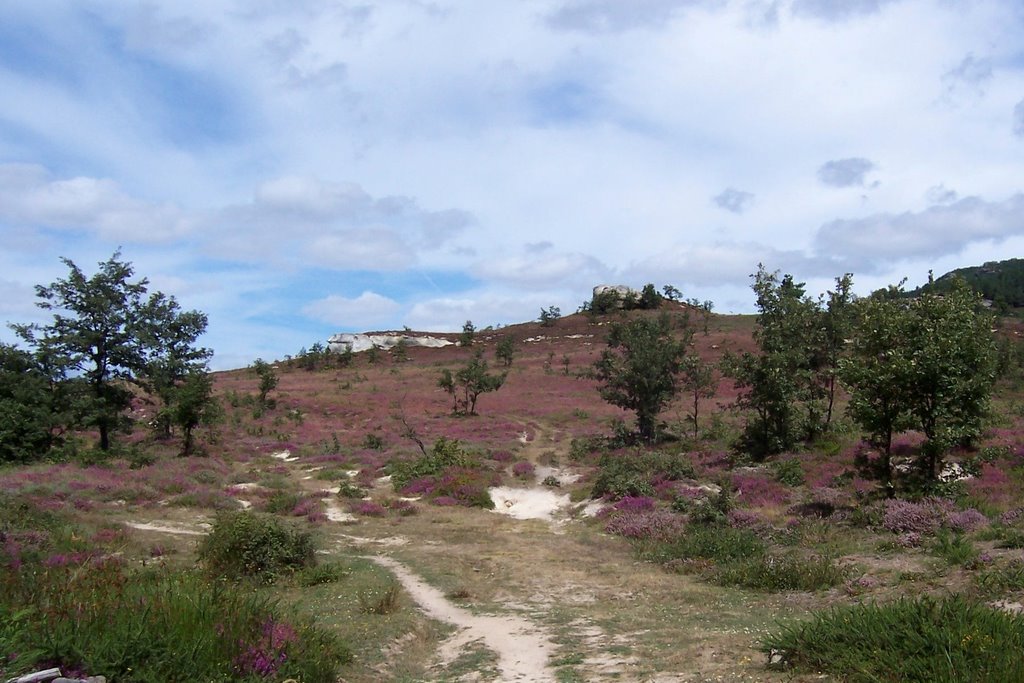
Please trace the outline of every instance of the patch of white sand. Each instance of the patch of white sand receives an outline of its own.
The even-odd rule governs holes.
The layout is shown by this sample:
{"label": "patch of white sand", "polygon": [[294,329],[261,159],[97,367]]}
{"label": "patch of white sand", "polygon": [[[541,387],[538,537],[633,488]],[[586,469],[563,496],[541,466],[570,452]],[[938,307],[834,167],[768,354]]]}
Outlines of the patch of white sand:
{"label": "patch of white sand", "polygon": [[438,589],[428,584],[394,559],[374,556],[373,560],[393,573],[413,599],[428,616],[454,625],[459,631],[439,646],[442,665],[455,661],[466,646],[479,642],[497,655],[501,681],[509,682],[540,683],[553,682],[557,679],[547,663],[555,648],[548,635],[536,624],[524,618],[511,615],[486,615],[474,614],[454,604]]}
{"label": "patch of white sand", "polygon": [[555,514],[560,510],[569,506],[570,499],[568,494],[562,494],[549,489],[533,489],[502,487],[492,487],[489,492],[494,503],[496,512],[508,515],[516,519],[536,519],[553,521]]}
{"label": "patch of white sand", "polygon": [[326,499],[326,510],[325,512],[327,519],[334,522],[347,523],[356,521],[356,517],[352,514],[341,509],[341,508],[333,499]]}
{"label": "patch of white sand", "polygon": [[294,462],[298,460],[298,457],[292,457],[290,451],[286,449],[276,453],[272,453],[270,457],[277,459],[287,462]]}
{"label": "patch of white sand", "polygon": [[244,483],[233,484],[228,487],[232,489],[243,490],[254,490],[263,488],[260,484],[253,482],[242,482]]}
{"label": "patch of white sand", "polygon": [[608,505],[601,500],[595,500],[589,502],[582,507],[580,514],[585,517],[594,517],[604,509]]}

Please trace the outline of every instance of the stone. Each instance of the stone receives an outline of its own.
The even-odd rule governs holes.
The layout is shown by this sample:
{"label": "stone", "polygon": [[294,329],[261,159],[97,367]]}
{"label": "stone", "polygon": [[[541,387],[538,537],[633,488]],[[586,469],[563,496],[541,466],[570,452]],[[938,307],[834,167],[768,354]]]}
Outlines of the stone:
{"label": "stone", "polygon": [[609,292],[614,292],[619,300],[617,307],[621,309],[623,300],[631,297],[639,300],[642,293],[626,285],[614,285],[602,284],[593,287],[593,297],[596,298]]}
{"label": "stone", "polygon": [[407,347],[434,348],[441,348],[455,344],[448,340],[436,337],[389,333],[381,334],[368,334],[342,333],[331,336],[328,340],[328,349],[333,352],[342,353],[349,351],[356,353],[362,352],[374,348],[389,350],[403,341]]}

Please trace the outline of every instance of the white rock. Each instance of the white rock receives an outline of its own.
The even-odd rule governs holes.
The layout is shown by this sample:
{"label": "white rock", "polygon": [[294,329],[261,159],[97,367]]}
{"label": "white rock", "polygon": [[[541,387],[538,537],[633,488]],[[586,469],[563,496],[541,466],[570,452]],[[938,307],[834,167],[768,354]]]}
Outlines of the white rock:
{"label": "white rock", "polygon": [[341,353],[349,350],[356,353],[375,348],[388,350],[403,342],[409,347],[438,348],[453,345],[453,342],[440,338],[428,336],[414,336],[403,334],[384,334],[376,335],[343,333],[331,336],[328,340],[328,347],[330,351]]}

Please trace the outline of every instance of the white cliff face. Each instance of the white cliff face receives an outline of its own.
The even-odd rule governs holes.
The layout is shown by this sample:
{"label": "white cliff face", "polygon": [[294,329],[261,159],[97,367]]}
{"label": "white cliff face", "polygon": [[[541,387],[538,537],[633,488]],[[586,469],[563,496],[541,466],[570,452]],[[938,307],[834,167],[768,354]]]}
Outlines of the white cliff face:
{"label": "white cliff face", "polygon": [[641,292],[625,285],[614,285],[602,284],[593,287],[593,297],[596,298],[608,292],[614,292],[618,300],[618,307],[621,308],[624,300],[631,297],[637,299],[641,297]]}
{"label": "white cliff face", "polygon": [[384,334],[376,335],[343,333],[331,336],[328,340],[328,347],[330,351],[341,353],[350,350],[355,353],[365,351],[375,347],[384,350],[388,350],[403,342],[409,347],[439,348],[455,344],[453,342],[439,338],[427,336],[414,336],[403,334]]}

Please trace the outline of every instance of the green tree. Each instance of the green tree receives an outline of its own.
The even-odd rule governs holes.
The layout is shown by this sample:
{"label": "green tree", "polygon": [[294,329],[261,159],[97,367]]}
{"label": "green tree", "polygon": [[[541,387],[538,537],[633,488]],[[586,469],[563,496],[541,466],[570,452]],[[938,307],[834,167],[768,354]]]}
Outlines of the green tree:
{"label": "green tree", "polygon": [[453,413],[459,415],[475,415],[477,401],[480,394],[499,390],[504,383],[508,373],[494,374],[488,373],[488,363],[483,359],[483,350],[478,350],[468,362],[454,373],[447,369],[443,369],[437,385],[451,395],[453,400]]}
{"label": "green tree", "polygon": [[926,437],[923,456],[923,470],[934,480],[937,476],[942,456],[954,445],[970,445],[980,436],[995,378],[996,353],[991,317],[982,307],[980,294],[975,293],[961,278],[955,278],[949,290],[942,294],[926,293],[912,301],[909,336],[914,354],[908,382],[910,409],[918,428]]}
{"label": "green tree", "polygon": [[80,426],[96,428],[99,433],[99,448],[108,450],[112,432],[129,429],[131,425],[125,414],[133,396],[129,384],[146,386],[147,373],[153,373],[159,362],[191,355],[188,350],[205,328],[205,316],[193,311],[182,313],[174,300],[158,292],[146,299],[148,280],[133,281],[134,270],[131,264],[120,260],[120,252],[115,252],[109,260],[99,264],[99,271],[89,278],[69,259],[61,259],[69,270],[68,277],[36,288],[39,307],[54,312],[52,323],[45,325],[22,325],[14,327],[19,336],[35,348],[37,356],[49,359],[57,381],[73,378],[88,387],[76,404]]}
{"label": "green tree", "polygon": [[[913,426],[910,408],[910,387],[913,352],[909,345],[910,325],[909,301],[895,296],[873,296],[859,300],[855,305],[856,316],[850,347],[850,355],[839,362],[839,378],[851,394],[846,411],[866,433],[866,441],[881,453],[880,476],[891,493],[891,456],[893,436]],[[901,287],[892,288],[894,292],[902,292]]]}
{"label": "green tree", "polygon": [[647,283],[642,289],[638,303],[639,308],[647,310],[654,310],[659,308],[661,304],[662,298],[658,293],[652,283]]}
{"label": "green tree", "polygon": [[674,286],[670,284],[667,284],[662,287],[662,293],[664,298],[674,302],[682,300],[682,292]]}
{"label": "green tree", "polygon": [[213,383],[209,373],[204,369],[193,368],[176,389],[170,413],[171,422],[182,430],[182,456],[192,455],[194,448],[194,431],[198,426],[215,424],[221,417],[222,413],[220,405],[213,397]]}
{"label": "green tree", "polygon": [[557,320],[561,317],[561,312],[559,307],[555,306],[550,306],[546,309],[542,309],[539,318],[540,324],[544,327],[549,327],[554,325]]}
{"label": "green tree", "polygon": [[656,417],[677,394],[682,363],[692,340],[692,332],[687,324],[681,331],[675,331],[668,315],[662,315],[657,318],[639,318],[626,322],[611,324],[606,347],[594,366],[594,375],[598,382],[600,395],[606,402],[636,413],[638,434],[644,440],[651,443],[656,437]]}
{"label": "green tree", "polygon": [[279,379],[274,367],[263,360],[258,358],[252,365],[252,369],[260,380],[258,391],[258,400],[260,405],[264,407],[268,407],[268,394],[278,386]]}
{"label": "green tree", "polygon": [[463,326],[459,339],[460,345],[466,347],[472,346],[475,339],[476,328],[471,320],[467,320]]}
{"label": "green tree", "polygon": [[920,430],[926,437],[921,456],[921,469],[929,479],[936,479],[943,455],[955,445],[968,445],[980,437],[995,377],[996,354],[990,315],[982,308],[980,298],[966,283],[957,279],[942,294],[928,289],[914,299],[902,298],[902,287],[890,287],[857,304],[858,316],[850,357],[841,364],[841,379],[851,389],[850,414],[867,433],[868,441],[882,452],[884,476],[891,476],[890,461],[892,436],[906,429]]}
{"label": "green tree", "polygon": [[495,350],[495,356],[497,360],[501,361],[505,368],[510,367],[513,361],[513,357],[515,352],[515,342],[511,335],[504,335],[499,341]]}
{"label": "green tree", "polygon": [[754,337],[759,349],[757,354],[745,353],[738,357],[727,357],[725,372],[735,379],[740,392],[737,402],[739,406],[753,412],[753,419],[748,419],[740,445],[757,459],[794,448],[799,442],[813,437],[823,426],[822,389],[817,380],[820,358],[821,333],[819,309],[815,301],[805,294],[803,283],[797,283],[788,273],[780,278],[778,271],[770,273],[760,264],[752,286],[757,296],[758,318]]}
{"label": "green tree", "polygon": [[49,450],[55,438],[55,431],[58,427],[57,416],[54,409],[54,395],[48,375],[32,354],[10,345],[0,343],[0,463],[27,462],[39,458]]}
{"label": "green tree", "polygon": [[819,377],[824,389],[826,404],[825,427],[831,426],[839,382],[838,378],[840,362],[848,339],[853,332],[855,315],[852,274],[846,273],[841,277],[837,277],[835,289],[827,292],[825,304],[821,310],[822,320],[819,350],[820,356],[816,363],[819,369]]}
{"label": "green tree", "polygon": [[682,387],[690,401],[690,409],[687,417],[693,425],[693,439],[699,438],[699,423],[701,400],[714,396],[717,383],[714,366],[704,361],[697,354],[690,354],[683,360],[681,379]]}

